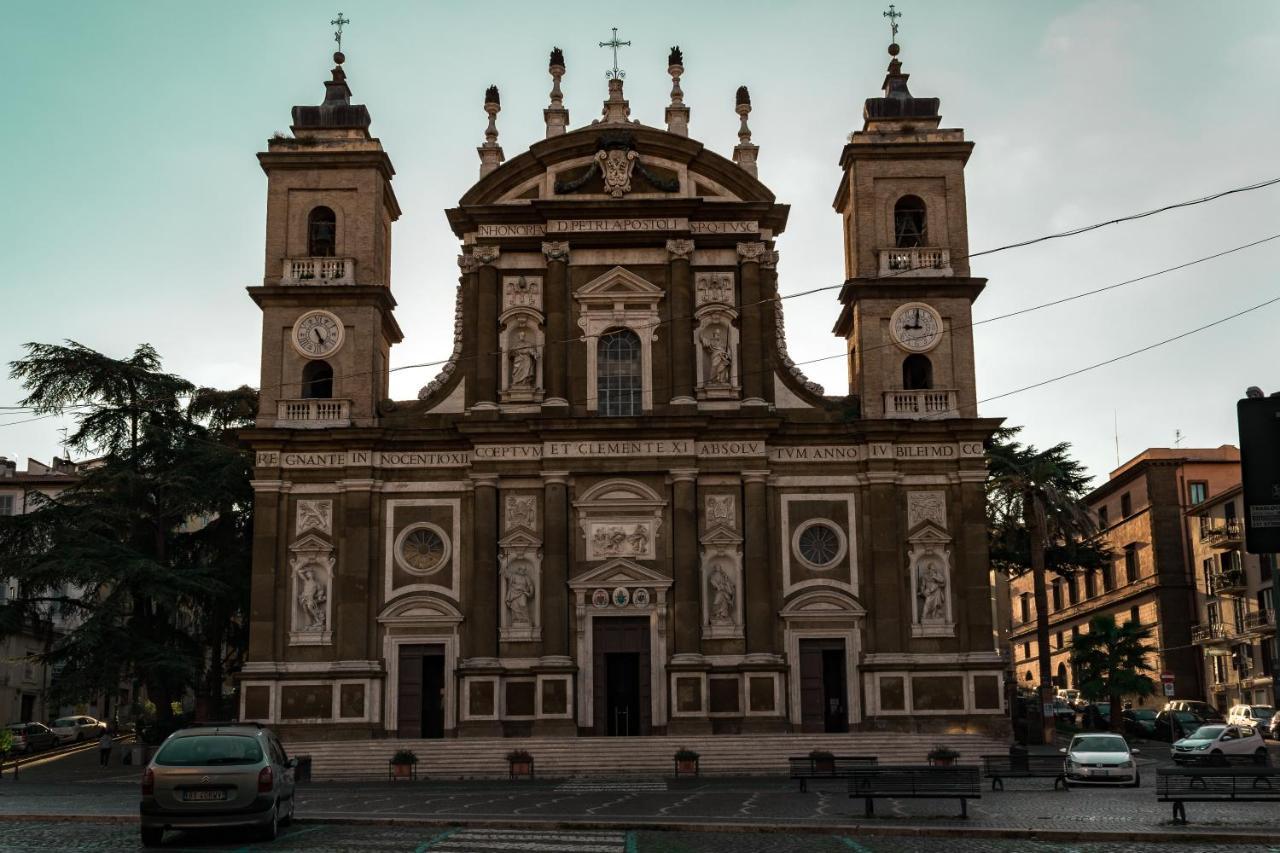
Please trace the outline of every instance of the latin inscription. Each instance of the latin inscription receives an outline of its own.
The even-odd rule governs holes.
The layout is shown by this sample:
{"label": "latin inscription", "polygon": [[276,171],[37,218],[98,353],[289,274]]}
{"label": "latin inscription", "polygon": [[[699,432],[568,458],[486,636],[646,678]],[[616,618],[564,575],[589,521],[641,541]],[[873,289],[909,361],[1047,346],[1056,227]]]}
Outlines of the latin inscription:
{"label": "latin inscription", "polygon": [[544,224],[482,224],[477,227],[476,236],[481,237],[538,237],[545,236],[547,228]]}
{"label": "latin inscription", "polygon": [[615,232],[638,231],[650,231],[689,230],[689,224],[687,218],[677,217],[659,217],[653,218],[595,219],[550,220],[546,225],[546,234]]}
{"label": "latin inscription", "polygon": [[770,447],[768,453],[769,462],[798,462],[805,463],[843,461],[859,461],[862,457],[863,448],[859,445],[835,446]]}
{"label": "latin inscription", "polygon": [[689,223],[689,229],[694,234],[756,234],[759,230],[758,221],[695,221]]}

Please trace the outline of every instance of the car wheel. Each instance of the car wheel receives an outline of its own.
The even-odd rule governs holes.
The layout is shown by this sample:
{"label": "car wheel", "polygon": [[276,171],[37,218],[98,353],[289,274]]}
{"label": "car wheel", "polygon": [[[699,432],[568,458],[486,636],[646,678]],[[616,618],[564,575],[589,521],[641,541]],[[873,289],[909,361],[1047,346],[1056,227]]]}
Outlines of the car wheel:
{"label": "car wheel", "polygon": [[1128,786],[1130,787],[1137,788],[1141,787],[1141,780],[1140,773],[1136,773],[1134,781]]}
{"label": "car wheel", "polygon": [[272,807],[270,814],[270,821],[261,830],[259,836],[262,841],[273,841],[278,837],[279,829],[279,805],[278,800],[276,805]]}
{"label": "car wheel", "polygon": [[288,826],[292,824],[294,818],[295,806],[294,800],[291,797],[288,812],[279,822],[281,826]]}
{"label": "car wheel", "polygon": [[141,842],[144,847],[158,847],[162,845],[164,830],[159,827],[144,827],[141,828]]}

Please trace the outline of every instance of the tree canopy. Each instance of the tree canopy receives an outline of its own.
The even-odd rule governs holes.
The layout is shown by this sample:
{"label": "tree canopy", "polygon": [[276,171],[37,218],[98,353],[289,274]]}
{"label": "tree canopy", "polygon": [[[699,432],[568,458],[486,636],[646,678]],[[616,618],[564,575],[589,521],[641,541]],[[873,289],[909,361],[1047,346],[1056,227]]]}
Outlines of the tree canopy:
{"label": "tree canopy", "polygon": [[235,443],[235,429],[251,423],[258,395],[246,386],[229,392],[199,387],[163,370],[157,351],[144,343],[125,359],[115,359],[70,340],[63,345],[27,343],[27,355],[11,364],[11,377],[22,382],[28,396],[22,402],[39,414],[72,413],[77,426],[67,440],[69,450],[94,459],[81,467],[78,482],[54,497],[33,495],[33,512],[0,519],[0,573],[18,580],[18,594],[0,608],[0,635],[39,625],[48,633],[44,657],[57,674],[53,688],[54,699],[71,703],[116,690],[122,681],[141,683],[163,719],[189,690],[219,711],[223,673],[238,664],[244,644],[244,613],[247,607],[251,532],[250,459]]}
{"label": "tree canopy", "polygon": [[1071,640],[1070,661],[1077,674],[1076,685],[1084,697],[1092,701],[1110,701],[1113,728],[1120,731],[1120,701],[1123,696],[1148,696],[1156,692],[1155,681],[1144,673],[1154,671],[1147,661],[1147,656],[1152,650],[1147,641],[1151,638],[1151,628],[1133,620],[1120,626],[1113,615],[1098,615],[1090,620],[1089,631]]}

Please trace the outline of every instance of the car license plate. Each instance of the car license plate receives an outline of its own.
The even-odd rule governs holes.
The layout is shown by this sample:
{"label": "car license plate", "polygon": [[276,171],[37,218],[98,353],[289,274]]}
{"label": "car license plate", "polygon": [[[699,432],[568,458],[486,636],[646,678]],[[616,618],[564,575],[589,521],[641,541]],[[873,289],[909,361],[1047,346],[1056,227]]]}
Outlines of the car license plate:
{"label": "car license plate", "polygon": [[1105,777],[1111,775],[1111,770],[1104,768],[1093,768],[1089,770],[1089,775],[1094,776]]}
{"label": "car license plate", "polygon": [[187,801],[224,801],[226,798],[226,792],[222,790],[190,790],[183,792],[182,800]]}

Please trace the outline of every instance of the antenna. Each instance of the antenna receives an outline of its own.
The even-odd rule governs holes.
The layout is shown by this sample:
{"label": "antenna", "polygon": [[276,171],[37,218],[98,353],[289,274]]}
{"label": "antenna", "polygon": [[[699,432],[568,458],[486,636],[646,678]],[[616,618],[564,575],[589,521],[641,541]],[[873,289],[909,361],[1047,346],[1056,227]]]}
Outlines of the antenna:
{"label": "antenna", "polygon": [[1184,433],[1179,429],[1175,429],[1174,448],[1180,448],[1183,441],[1184,441],[1185,437]]}

